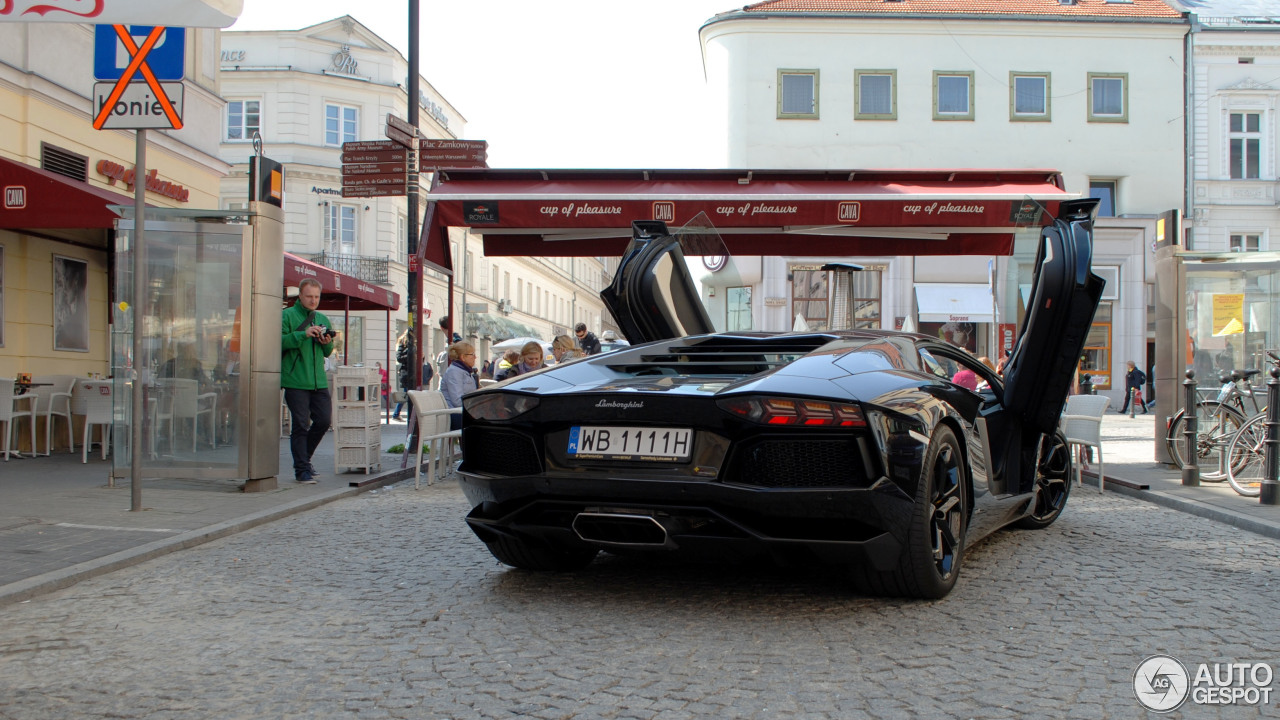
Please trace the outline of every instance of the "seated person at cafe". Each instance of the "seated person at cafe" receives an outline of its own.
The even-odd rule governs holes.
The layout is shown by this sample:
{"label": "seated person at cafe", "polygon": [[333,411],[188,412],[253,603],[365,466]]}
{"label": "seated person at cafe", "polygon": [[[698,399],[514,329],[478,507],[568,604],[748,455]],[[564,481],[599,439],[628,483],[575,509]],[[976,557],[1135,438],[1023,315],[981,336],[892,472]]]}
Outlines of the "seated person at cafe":
{"label": "seated person at cafe", "polygon": [[160,378],[173,378],[197,380],[203,383],[207,381],[202,365],[195,353],[194,346],[189,343],[184,343],[177,346],[176,354],[164,363],[160,370]]}

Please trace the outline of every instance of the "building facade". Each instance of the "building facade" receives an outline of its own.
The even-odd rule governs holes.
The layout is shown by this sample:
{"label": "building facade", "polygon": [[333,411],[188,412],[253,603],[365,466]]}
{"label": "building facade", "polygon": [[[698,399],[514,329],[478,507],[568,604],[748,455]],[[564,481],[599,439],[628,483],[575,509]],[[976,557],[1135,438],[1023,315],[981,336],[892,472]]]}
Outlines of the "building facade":
{"label": "building facade", "polygon": [[[298,30],[224,31],[220,56],[222,91],[227,103],[222,115],[220,156],[233,167],[220,188],[224,208],[239,208],[247,201],[248,167],[255,135],[261,136],[264,154],[286,166],[286,250],[371,282],[387,286],[408,298],[408,203],[405,197],[342,198],[341,147],[344,142],[382,140],[387,114],[408,118],[408,63],[397,50],[349,15]],[[434,356],[449,344],[438,322],[447,315],[454,319],[454,332],[474,340],[487,352],[487,343],[529,333],[549,340],[554,332],[569,325],[573,315],[560,313],[577,289],[580,299],[586,294],[576,278],[599,275],[591,269],[572,270],[546,258],[484,258],[481,240],[457,229],[450,234],[456,283],[453,307],[449,308],[447,276],[428,268],[423,274],[424,328],[432,328],[423,355]],[[388,335],[382,313],[354,313],[346,342],[347,362],[373,364],[394,356],[395,337],[407,326],[407,314],[402,308]],[[464,138],[467,119],[425,79],[420,79],[419,131],[430,139]],[[577,317],[599,323],[600,301],[595,298],[580,300]],[[422,173],[422,185],[429,188],[431,173]]]}
{"label": "building facade", "polygon": [[[27,374],[109,375],[111,330],[115,255],[114,213],[103,209],[108,203],[132,204],[137,135],[134,130],[93,128],[95,68],[95,26],[58,23],[0,23],[0,168],[5,176],[6,204],[0,211],[0,378]],[[151,129],[146,133],[147,203],[156,207],[190,209],[218,207],[219,182],[230,168],[218,157],[217,122],[223,102],[218,90],[218,34],[217,30],[186,28],[182,62],[185,87],[182,130]],[[42,216],[42,202],[55,207]]]}
{"label": "building facade", "polygon": [[[1110,1],[1008,0],[1001,2],[902,0],[890,2],[772,0],[715,16],[700,29],[706,72],[727,126],[726,163],[732,167],[823,168],[1042,168],[1060,171],[1070,192],[1102,198],[1093,265],[1109,284],[1090,336],[1083,366],[1101,390],[1120,393],[1127,359],[1147,367],[1154,245],[1163,213],[1184,207],[1183,129],[1185,16],[1157,0]],[[749,315],[756,329],[780,330],[792,327],[798,314],[821,328],[829,307],[845,300],[858,307],[861,325],[936,333],[993,359],[1004,351],[1023,312],[1037,245],[1034,229],[1018,233],[1013,257],[902,256],[887,241],[884,254],[853,260],[864,267],[837,299],[832,293],[835,277],[817,270],[837,258],[805,256],[802,250],[760,259],[757,273],[744,272],[740,287],[718,288],[714,273],[704,281],[725,297],[724,321]]]}

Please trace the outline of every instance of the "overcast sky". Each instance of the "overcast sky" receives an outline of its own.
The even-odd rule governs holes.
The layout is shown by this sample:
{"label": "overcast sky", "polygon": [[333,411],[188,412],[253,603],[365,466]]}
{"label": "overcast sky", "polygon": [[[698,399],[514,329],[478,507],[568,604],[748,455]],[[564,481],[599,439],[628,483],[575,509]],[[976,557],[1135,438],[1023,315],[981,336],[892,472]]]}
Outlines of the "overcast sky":
{"label": "overcast sky", "polygon": [[[699,27],[714,14],[742,6],[726,0],[645,0],[625,4],[608,0],[478,0],[446,2],[421,0],[421,74],[467,118],[464,138],[488,140],[490,167],[679,168],[717,167],[723,158],[724,119],[710,114],[698,36]],[[245,0],[243,14],[231,30],[297,29],[349,14],[407,56],[407,2],[312,0],[302,3],[273,0]]]}

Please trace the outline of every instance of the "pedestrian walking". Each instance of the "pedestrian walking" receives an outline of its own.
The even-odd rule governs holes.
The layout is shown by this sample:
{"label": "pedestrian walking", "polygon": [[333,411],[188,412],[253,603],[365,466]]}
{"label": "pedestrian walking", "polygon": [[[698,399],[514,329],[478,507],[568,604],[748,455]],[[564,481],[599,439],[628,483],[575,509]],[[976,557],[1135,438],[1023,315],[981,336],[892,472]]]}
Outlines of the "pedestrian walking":
{"label": "pedestrian walking", "polygon": [[1148,410],[1142,394],[1142,387],[1146,380],[1146,376],[1141,370],[1137,369],[1134,361],[1128,361],[1125,379],[1125,401],[1119,412],[1123,414],[1129,411],[1131,398],[1134,403],[1134,409],[1140,406],[1144,415]]}
{"label": "pedestrian walking", "polygon": [[335,334],[328,318],[318,311],[322,290],[321,283],[311,277],[300,281],[298,300],[282,312],[282,344],[281,384],[291,416],[290,446],[296,482],[315,485],[317,472],[310,461],[331,423],[331,400],[325,370],[325,360],[334,352]]}
{"label": "pedestrian walking", "polygon": [[398,382],[402,396],[398,401],[392,413],[392,419],[398,421],[403,407],[408,401],[407,391],[412,390],[412,355],[411,346],[412,328],[407,328],[397,340],[396,359],[398,366]]}

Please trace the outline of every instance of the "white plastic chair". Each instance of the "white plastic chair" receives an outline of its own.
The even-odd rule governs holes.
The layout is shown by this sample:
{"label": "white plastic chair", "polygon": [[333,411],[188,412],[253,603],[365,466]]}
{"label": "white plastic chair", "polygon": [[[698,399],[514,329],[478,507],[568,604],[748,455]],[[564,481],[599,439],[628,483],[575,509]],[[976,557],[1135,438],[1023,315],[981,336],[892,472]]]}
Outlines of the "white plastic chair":
{"label": "white plastic chair", "polygon": [[83,434],[82,463],[87,463],[87,455],[91,448],[92,427],[101,426],[100,441],[102,458],[105,460],[108,454],[114,419],[113,408],[112,381],[81,381],[73,383],[71,407],[73,415],[83,415],[85,419]]}
{"label": "white plastic chair", "polygon": [[197,380],[168,378],[160,381],[163,397],[157,417],[157,422],[169,422],[170,449],[174,447],[175,423],[180,420],[190,420],[192,424],[192,452],[196,451],[201,416],[207,416],[207,423],[209,427],[211,448],[216,449],[216,427],[217,393],[199,393],[199,384]]}
{"label": "white plastic chair", "polygon": [[13,441],[13,426],[15,421],[24,417],[31,423],[31,454],[36,455],[35,411],[35,394],[28,394],[19,396],[15,394],[15,378],[0,378],[0,422],[5,425],[3,454],[7,463],[10,454],[17,454],[21,456],[20,452],[11,449]]}
{"label": "white plastic chair", "polygon": [[441,391],[408,391],[410,401],[415,413],[419,436],[416,451],[416,458],[414,469],[415,489],[419,489],[419,481],[423,443],[430,443],[428,463],[427,486],[433,485],[435,476],[435,467],[438,462],[452,462],[452,439],[461,437],[461,430],[450,430],[450,417],[461,413],[463,408],[448,408]]}
{"label": "white plastic chair", "polygon": [[32,389],[36,399],[34,412],[37,417],[44,416],[46,428],[46,456],[51,455],[53,422],[55,417],[62,417],[66,422],[70,452],[74,453],[74,441],[71,404],[73,386],[76,378],[70,375],[50,375],[33,377],[33,384],[49,383]]}
{"label": "white plastic chair", "polygon": [[[1060,419],[1060,427],[1067,440],[1069,448],[1073,446],[1096,448],[1098,461],[1098,484],[1100,493],[1104,491],[1104,463],[1100,435],[1102,421],[1111,399],[1102,395],[1075,395],[1069,397],[1063,414]],[[1077,486],[1082,484],[1082,466],[1077,457],[1075,468]]]}

